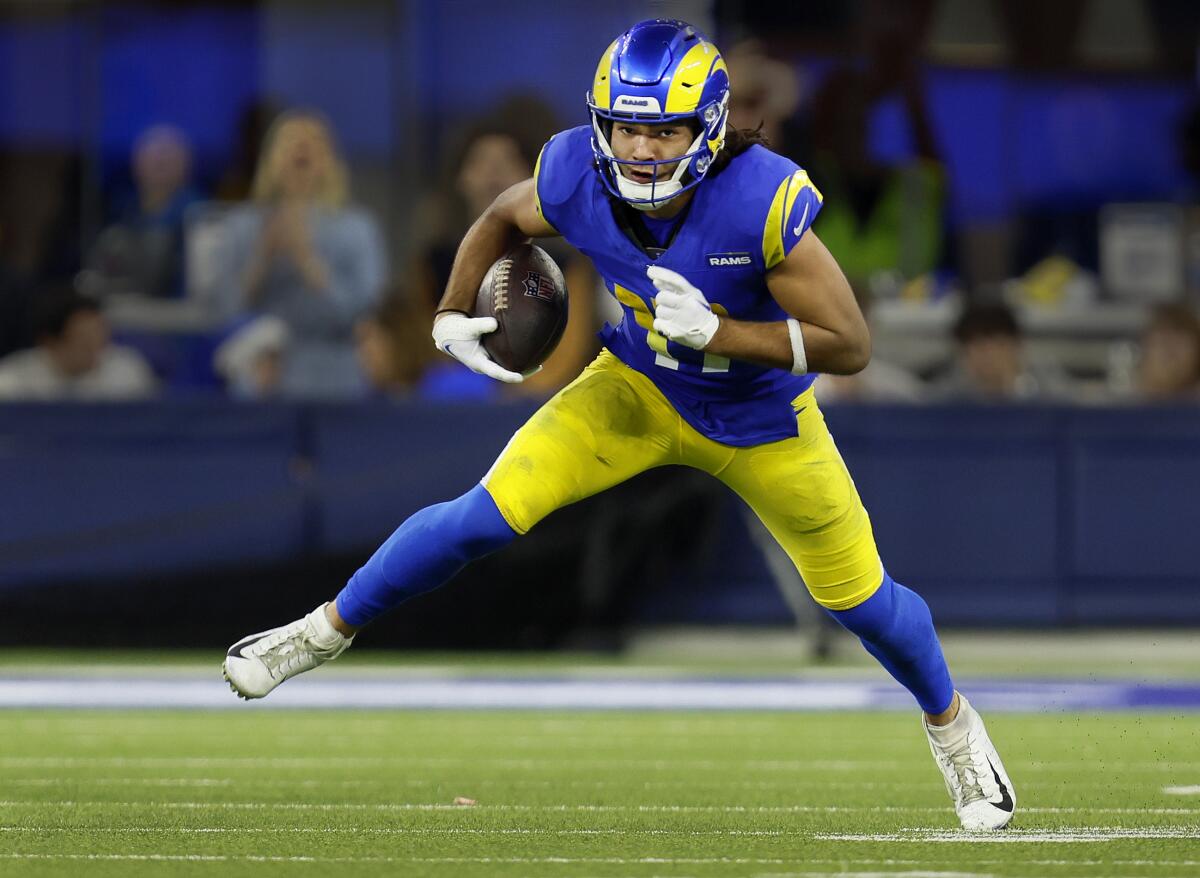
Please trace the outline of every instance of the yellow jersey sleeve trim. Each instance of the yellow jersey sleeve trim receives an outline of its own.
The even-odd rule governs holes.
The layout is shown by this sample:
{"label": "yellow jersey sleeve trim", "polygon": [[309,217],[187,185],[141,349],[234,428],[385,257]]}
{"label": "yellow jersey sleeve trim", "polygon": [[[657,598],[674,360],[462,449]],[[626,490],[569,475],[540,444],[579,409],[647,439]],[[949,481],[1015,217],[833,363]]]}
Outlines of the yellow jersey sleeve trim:
{"label": "yellow jersey sleeve trim", "polygon": [[763,239],[763,251],[764,261],[767,271],[782,262],[786,255],[784,251],[786,223],[796,201],[805,188],[810,189],[818,202],[823,203],[823,196],[811,181],[806,171],[801,168],[779,184],[771,204],[764,228]]}
{"label": "yellow jersey sleeve trim", "polygon": [[549,226],[557,232],[553,225],[546,217],[543,210],[538,189],[540,168],[545,146],[543,146],[535,163],[533,175],[535,204],[536,210],[540,218]]}
{"label": "yellow jersey sleeve trim", "polygon": [[763,232],[762,247],[765,269],[770,270],[784,259],[783,225],[787,215],[784,208],[790,192],[794,174],[780,182],[768,211]]}

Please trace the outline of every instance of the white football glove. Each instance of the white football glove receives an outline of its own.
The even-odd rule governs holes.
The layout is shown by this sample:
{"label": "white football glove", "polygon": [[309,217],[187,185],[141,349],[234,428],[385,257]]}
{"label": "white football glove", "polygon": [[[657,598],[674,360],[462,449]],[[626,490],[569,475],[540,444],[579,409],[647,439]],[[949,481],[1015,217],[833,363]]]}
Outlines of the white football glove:
{"label": "white football glove", "polygon": [[719,318],[712,310],[703,293],[677,272],[658,266],[648,266],[647,274],[658,291],[655,303],[655,317],[652,326],[659,334],[675,342],[697,350],[703,350],[711,341],[719,326]]}
{"label": "white football glove", "polygon": [[471,317],[463,313],[448,311],[436,316],[431,335],[438,349],[456,359],[473,371],[506,383],[521,383],[525,376],[503,368],[490,358],[480,340],[481,336],[496,331],[499,323],[492,317]]}

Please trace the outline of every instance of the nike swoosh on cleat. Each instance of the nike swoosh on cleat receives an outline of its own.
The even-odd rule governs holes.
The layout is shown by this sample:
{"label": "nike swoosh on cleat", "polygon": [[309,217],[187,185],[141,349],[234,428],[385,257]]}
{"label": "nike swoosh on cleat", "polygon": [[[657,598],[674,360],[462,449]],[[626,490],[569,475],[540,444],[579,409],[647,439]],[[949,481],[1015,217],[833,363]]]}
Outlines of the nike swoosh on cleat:
{"label": "nike swoosh on cleat", "polygon": [[1002,800],[998,803],[990,803],[999,809],[1007,812],[1012,813],[1014,809],[1014,804],[1009,792],[999,775],[993,764],[988,760],[989,766],[992,770],[994,778],[1000,790]]}
{"label": "nike swoosh on cleat", "polygon": [[256,637],[251,637],[234,644],[227,652],[227,657],[245,658],[243,651],[246,647],[256,642],[262,638]]}

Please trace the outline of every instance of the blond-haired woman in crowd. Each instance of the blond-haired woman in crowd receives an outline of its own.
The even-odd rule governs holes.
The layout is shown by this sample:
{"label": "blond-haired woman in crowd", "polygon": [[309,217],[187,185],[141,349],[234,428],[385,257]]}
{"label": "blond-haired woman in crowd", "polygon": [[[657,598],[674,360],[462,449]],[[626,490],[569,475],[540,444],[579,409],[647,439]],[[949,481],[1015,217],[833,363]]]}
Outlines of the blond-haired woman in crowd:
{"label": "blond-haired woman in crowd", "polygon": [[279,116],[266,136],[253,183],[252,201],[232,211],[222,234],[221,293],[230,312],[269,314],[279,318],[288,326],[289,342],[280,388],[286,396],[355,396],[363,391],[363,379],[354,354],[354,324],[377,303],[386,273],[383,238],[375,221],[366,211],[348,202],[348,174],[327,121],[314,111],[292,111]]}

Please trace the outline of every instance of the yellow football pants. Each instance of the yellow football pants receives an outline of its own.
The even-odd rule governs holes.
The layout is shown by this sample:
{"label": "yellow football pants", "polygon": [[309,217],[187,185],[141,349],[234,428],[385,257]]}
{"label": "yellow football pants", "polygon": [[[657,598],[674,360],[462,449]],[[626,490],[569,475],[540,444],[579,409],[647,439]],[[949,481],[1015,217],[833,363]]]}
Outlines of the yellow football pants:
{"label": "yellow football pants", "polygon": [[680,464],[703,470],[729,486],[748,504],[791,558],[816,601],[831,610],[847,609],[866,601],[882,583],[882,569],[868,516],[810,389],[796,400],[799,436],[751,447],[727,447],[700,434],[683,419],[650,380],[605,350],[570,384],[539,409],[513,437],[482,481],[507,523],[522,534],[552,511],[604,490],[654,466]]}

